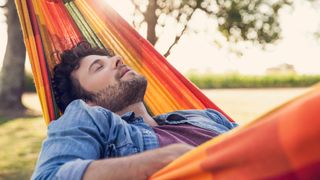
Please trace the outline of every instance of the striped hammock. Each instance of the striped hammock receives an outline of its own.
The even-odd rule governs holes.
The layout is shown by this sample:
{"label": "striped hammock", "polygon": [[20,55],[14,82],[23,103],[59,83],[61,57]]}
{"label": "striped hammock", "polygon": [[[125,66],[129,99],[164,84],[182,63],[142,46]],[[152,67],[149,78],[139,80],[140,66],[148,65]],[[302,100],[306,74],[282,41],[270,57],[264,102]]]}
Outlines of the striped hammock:
{"label": "striped hammock", "polygon": [[145,104],[152,114],[155,115],[181,109],[197,109],[210,108],[218,110],[228,117],[195,86],[166,61],[166,59],[161,55],[123,19],[114,10],[101,0],[82,0],[68,1],[64,2],[60,0],[42,0],[30,1],[26,0],[24,1],[17,1],[22,27],[24,34],[26,47],[31,60],[32,69],[34,74],[36,88],[39,95],[44,116],[48,125],[51,120],[58,118],[59,112],[54,101],[50,80],[52,75],[52,69],[59,61],[59,54],[65,50],[73,47],[81,41],[85,40],[96,46],[103,48],[111,48],[117,54],[123,57],[125,63],[146,77],[148,81],[148,86],[145,98]]}
{"label": "striped hammock", "polygon": [[[86,40],[94,46],[113,49],[115,53],[123,57],[125,63],[146,77],[148,81],[148,87],[145,97],[145,103],[150,112],[154,115],[182,109],[198,109],[211,108],[221,112],[232,121],[232,119],[207,98],[200,90],[184,77],[172,66],[143,38],[110,7],[102,0],[15,0],[23,32],[25,43],[31,64],[36,88],[40,100],[44,118],[47,124],[59,117],[60,113],[55,102],[51,86],[52,69],[59,61],[59,54],[65,50],[73,47],[80,42]],[[300,179],[320,177],[320,142],[320,115],[317,110],[320,105],[320,88],[316,87],[306,94],[282,106],[252,123],[220,136],[202,145],[178,159],[152,176],[151,179],[210,179],[214,178],[221,179],[248,179],[275,178]]]}

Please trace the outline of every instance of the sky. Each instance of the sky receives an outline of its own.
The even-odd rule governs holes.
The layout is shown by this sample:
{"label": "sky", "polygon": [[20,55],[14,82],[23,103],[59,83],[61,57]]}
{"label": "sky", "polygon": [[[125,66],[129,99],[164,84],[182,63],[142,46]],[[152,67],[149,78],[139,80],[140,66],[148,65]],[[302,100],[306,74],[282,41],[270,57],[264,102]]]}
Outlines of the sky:
{"label": "sky", "polygon": [[[228,50],[229,44],[222,35],[216,29],[216,22],[209,20],[200,12],[195,13],[190,23],[191,26],[201,29],[206,29],[210,34],[204,32],[196,34],[190,32],[182,38],[176,46],[172,49],[171,54],[167,59],[173,66],[177,68],[180,72],[185,73],[191,70],[195,70],[201,72],[205,72],[209,71],[214,73],[237,72],[244,74],[264,74],[266,69],[272,67],[285,63],[292,64],[299,74],[320,74],[319,70],[320,64],[320,40],[314,39],[313,32],[320,30],[320,11],[318,12],[305,0],[294,0],[294,9],[286,8],[282,9],[280,15],[280,23],[282,30],[282,39],[276,44],[271,46],[266,50],[262,50],[257,46],[247,43],[242,46],[237,46],[242,50],[243,56],[239,57],[232,53]],[[132,22],[132,12],[133,8],[128,0],[107,0],[111,6],[117,10],[117,12],[129,22]],[[170,35],[175,32],[176,27],[173,22],[167,21],[169,27],[164,31],[164,35],[156,46],[156,49],[163,54],[168,46],[168,42]],[[1,62],[5,49],[6,41],[6,26],[3,22],[4,18],[0,15],[0,32],[2,36],[0,40],[0,56]],[[222,48],[218,48],[214,41],[217,40],[222,44]],[[143,29],[140,33],[144,36]],[[206,27],[209,23],[211,28]],[[28,60],[27,67],[29,69]]]}

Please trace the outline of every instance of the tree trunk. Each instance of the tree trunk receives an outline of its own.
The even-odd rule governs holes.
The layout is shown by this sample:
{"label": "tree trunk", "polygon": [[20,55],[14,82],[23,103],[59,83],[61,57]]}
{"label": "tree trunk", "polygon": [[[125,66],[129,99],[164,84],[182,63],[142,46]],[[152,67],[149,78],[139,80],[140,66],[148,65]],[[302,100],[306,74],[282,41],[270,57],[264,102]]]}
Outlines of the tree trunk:
{"label": "tree trunk", "polygon": [[147,23],[147,40],[154,46],[158,39],[156,36],[156,32],[155,31],[157,23],[157,17],[155,12],[157,8],[157,4],[156,0],[149,0],[149,3],[146,11],[144,15],[145,19],[145,20]]}
{"label": "tree trunk", "polygon": [[0,101],[1,99],[0,107],[0,111],[3,112],[24,111],[25,109],[22,103],[21,97],[22,97],[24,82],[24,69],[26,51],[24,46],[22,34],[16,9],[15,4],[13,0],[8,0],[6,6],[8,10],[7,13],[8,37],[8,41],[4,58],[3,63],[2,70],[0,76]]}

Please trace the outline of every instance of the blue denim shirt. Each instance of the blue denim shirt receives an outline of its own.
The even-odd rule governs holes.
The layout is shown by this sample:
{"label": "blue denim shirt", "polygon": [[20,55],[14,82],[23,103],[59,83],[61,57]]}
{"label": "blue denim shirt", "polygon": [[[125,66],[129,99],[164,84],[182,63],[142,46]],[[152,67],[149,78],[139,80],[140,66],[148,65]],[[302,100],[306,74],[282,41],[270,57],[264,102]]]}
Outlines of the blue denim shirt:
{"label": "blue denim shirt", "polygon": [[[58,120],[51,122],[48,128],[48,135],[43,143],[36,167],[31,179],[62,179],[71,180],[81,179],[87,167],[92,161],[105,158],[126,156],[157,148],[160,146],[156,135],[150,126],[144,122],[142,117],[136,117],[134,112],[128,112],[124,115],[120,116],[104,108],[97,106],[88,106],[83,100],[75,100],[66,108],[65,112]],[[154,117],[159,125],[166,124],[173,124],[188,123],[203,128],[221,133],[223,133],[237,126],[237,124],[229,122],[223,115],[216,111],[211,109],[205,110],[183,110],[161,115]]]}

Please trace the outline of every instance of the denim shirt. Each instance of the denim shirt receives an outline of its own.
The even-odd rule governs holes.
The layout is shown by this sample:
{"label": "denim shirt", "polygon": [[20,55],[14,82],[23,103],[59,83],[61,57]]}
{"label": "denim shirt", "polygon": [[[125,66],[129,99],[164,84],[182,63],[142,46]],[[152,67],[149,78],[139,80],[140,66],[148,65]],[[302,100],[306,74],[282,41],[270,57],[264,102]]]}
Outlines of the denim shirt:
{"label": "denim shirt", "polygon": [[[48,135],[43,143],[36,167],[31,179],[73,179],[71,180],[81,179],[87,167],[92,161],[105,158],[126,156],[157,148],[159,147],[159,143],[156,134],[149,125],[144,122],[142,117],[135,117],[134,112],[128,112],[124,115],[120,116],[104,108],[97,106],[88,106],[83,100],[76,100],[69,104],[64,113],[58,120],[51,122],[48,128]],[[198,127],[218,132],[223,133],[237,126],[237,124],[228,121],[223,115],[216,111],[211,109],[204,110],[184,110],[172,112],[154,117],[159,125],[188,123]]]}

